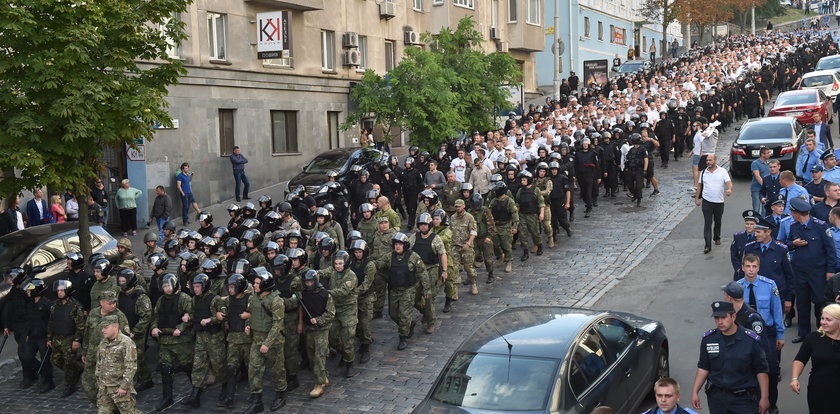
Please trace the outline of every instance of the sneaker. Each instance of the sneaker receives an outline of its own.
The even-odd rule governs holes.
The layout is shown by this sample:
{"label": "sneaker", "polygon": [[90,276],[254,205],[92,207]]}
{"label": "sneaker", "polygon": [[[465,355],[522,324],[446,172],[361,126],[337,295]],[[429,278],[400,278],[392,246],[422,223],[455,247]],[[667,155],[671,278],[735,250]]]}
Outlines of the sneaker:
{"label": "sneaker", "polygon": [[651,194],[651,196],[656,196],[660,194],[660,191],[658,190],[654,190]]}

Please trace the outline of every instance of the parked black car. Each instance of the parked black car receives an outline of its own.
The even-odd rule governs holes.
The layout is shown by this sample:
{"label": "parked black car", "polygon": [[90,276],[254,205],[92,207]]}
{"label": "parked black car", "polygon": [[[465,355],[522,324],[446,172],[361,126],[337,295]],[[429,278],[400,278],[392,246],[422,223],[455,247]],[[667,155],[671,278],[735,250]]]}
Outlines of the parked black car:
{"label": "parked black car", "polygon": [[541,413],[589,413],[598,405],[605,405],[623,413],[633,412],[651,391],[654,381],[669,374],[668,344],[663,325],[659,322],[625,313],[550,306],[529,306],[505,309],[487,320],[456,350],[425,399],[415,408],[414,413],[493,413],[498,412]]}
{"label": "parked black car", "polygon": [[326,173],[331,170],[336,170],[339,174],[338,181],[347,186],[351,178],[350,170],[353,165],[359,165],[364,169],[370,169],[385,153],[372,148],[338,148],[321,153],[306,165],[301,173],[289,180],[285,191],[286,195],[299,185],[303,185],[309,194],[314,194],[320,186],[328,181]]}
{"label": "parked black car", "polygon": [[732,176],[749,176],[751,162],[758,158],[762,147],[766,147],[772,150],[771,159],[778,159],[781,163],[781,170],[795,170],[796,160],[800,146],[804,141],[806,134],[806,129],[795,117],[783,116],[748,120],[740,129],[738,138],[734,141],[731,149],[730,166],[730,172]]}

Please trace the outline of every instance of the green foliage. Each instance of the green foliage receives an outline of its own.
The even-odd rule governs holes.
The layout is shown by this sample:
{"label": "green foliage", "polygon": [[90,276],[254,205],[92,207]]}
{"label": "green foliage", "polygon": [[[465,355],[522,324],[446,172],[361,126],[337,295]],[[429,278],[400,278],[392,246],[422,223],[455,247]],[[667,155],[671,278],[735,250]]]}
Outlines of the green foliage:
{"label": "green foliage", "polygon": [[184,12],[191,0],[109,0],[105,1],[57,0],[6,0],[0,10],[0,154],[0,169],[19,171],[16,177],[5,176],[0,182],[1,194],[13,194],[23,189],[47,186],[55,190],[70,189],[81,195],[88,194],[87,184],[100,170],[99,158],[105,145],[121,148],[139,138],[154,139],[154,123],[171,124],[165,98],[169,86],[174,84],[185,71],[180,61],[167,57],[167,38],[177,43],[185,39],[182,21],[168,18],[175,13]]}
{"label": "green foliage", "polygon": [[376,116],[376,122],[387,131],[395,131],[400,128],[410,131],[412,144],[430,150],[465,131],[490,129],[495,127],[494,117],[497,110],[509,108],[509,91],[501,85],[517,83],[521,74],[515,60],[508,54],[495,52],[488,54],[481,50],[482,36],[476,29],[473,18],[463,18],[455,31],[445,28],[436,34],[423,34],[423,40],[429,46],[427,50],[415,47],[406,48],[405,58],[384,77],[370,70],[365,73],[360,84],[353,88],[351,97],[358,106],[358,111],[349,115],[342,128],[347,129],[369,116]]}

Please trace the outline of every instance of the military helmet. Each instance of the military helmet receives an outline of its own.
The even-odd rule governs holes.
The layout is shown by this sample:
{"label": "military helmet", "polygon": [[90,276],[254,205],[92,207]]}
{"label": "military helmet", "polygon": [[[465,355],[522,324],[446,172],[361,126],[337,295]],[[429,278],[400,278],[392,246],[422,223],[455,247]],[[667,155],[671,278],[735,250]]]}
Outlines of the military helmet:
{"label": "military helmet", "polygon": [[274,257],[270,263],[270,268],[273,273],[280,272],[283,278],[287,276],[291,268],[291,261],[287,255],[279,254]]}
{"label": "military helmet", "polygon": [[205,210],[200,213],[198,217],[198,221],[209,225],[212,224],[213,220],[213,216],[210,212]]}
{"label": "military helmet", "polygon": [[233,203],[231,204],[229,204],[226,209],[229,213],[233,213],[235,215],[239,213],[241,209],[241,207],[239,204]]}
{"label": "military helmet", "polygon": [[71,252],[66,255],[66,259],[70,261],[70,268],[74,270],[78,270],[84,268],[85,264],[84,258],[82,254],[77,252]]}
{"label": "military helmet", "polygon": [[69,297],[73,295],[76,289],[71,281],[67,280],[56,280],[53,284],[53,292],[57,292],[60,290],[65,290],[65,297]]}
{"label": "military helmet", "polygon": [[362,233],[357,230],[351,230],[348,234],[347,239],[348,243],[355,240],[362,239]]}
{"label": "military helmet", "polygon": [[370,212],[374,212],[375,208],[374,207],[371,203],[364,203],[360,205],[359,210],[360,213]]}
{"label": "military helmet", "polygon": [[422,224],[427,224],[431,227],[433,222],[431,214],[427,212],[423,212],[417,217],[416,224],[418,226]]}
{"label": "military helmet", "polygon": [[225,243],[225,250],[228,251],[232,251],[234,255],[239,253],[241,250],[241,243],[238,239],[234,237],[230,237]]}
{"label": "military helmet", "polygon": [[445,210],[439,208],[434,210],[433,210],[431,214],[432,218],[436,217],[440,217],[442,226],[448,226],[447,215],[445,211]]}
{"label": "military helmet", "polygon": [[317,245],[317,249],[319,252],[324,251],[328,251],[330,255],[336,251],[337,245],[334,239],[330,237],[325,237],[319,241]]}
{"label": "military helmet", "polygon": [[307,263],[308,255],[304,249],[300,248],[290,248],[287,252],[287,256],[291,260],[298,259],[301,266],[305,266]]}
{"label": "military helmet", "polygon": [[505,194],[506,194],[507,190],[507,185],[502,181],[500,181],[493,184],[492,189],[496,197],[500,197]]}
{"label": "military helmet", "polygon": [[319,275],[318,271],[310,269],[304,275],[303,279],[304,289],[309,291],[314,290],[321,287]]}
{"label": "military helmet", "polygon": [[209,289],[211,283],[210,278],[207,274],[203,273],[199,273],[193,277],[192,282],[192,287],[197,284],[201,285],[201,294],[203,295],[207,293]]}
{"label": "military helmet", "polygon": [[407,235],[401,232],[397,232],[392,238],[392,245],[399,243],[403,245],[405,251],[407,252],[410,248],[411,244]]}
{"label": "military helmet", "polygon": [[215,228],[212,234],[213,238],[219,238],[220,240],[224,240],[228,238],[230,233],[227,227],[220,226]]}
{"label": "military helmet", "polygon": [[483,198],[480,194],[476,193],[471,196],[471,197],[469,201],[470,209],[475,210],[480,210],[483,206],[483,202],[484,202]]}
{"label": "military helmet", "polygon": [[96,261],[93,266],[93,270],[99,270],[103,277],[107,278],[112,270],[113,267],[109,260],[105,259],[101,259]]}
{"label": "military helmet", "polygon": [[216,278],[220,276],[222,272],[222,266],[220,260],[213,258],[207,258],[202,262],[201,266],[203,273],[207,274],[211,278]]}
{"label": "military helmet", "polygon": [[244,220],[241,225],[242,227],[243,228],[247,230],[260,228],[261,224],[257,219],[253,218],[249,218]]}
{"label": "military helmet", "polygon": [[[120,286],[121,290],[126,291],[136,286],[137,282],[137,276],[135,271],[131,269],[122,269],[117,276],[117,284]],[[121,278],[125,280],[125,282],[121,282]]]}
{"label": "military helmet", "polygon": [[335,269],[335,265],[337,261],[342,261],[344,266],[346,270],[349,265],[350,259],[350,254],[345,250],[340,250],[334,254],[332,260],[332,264],[334,269]]}
{"label": "military helmet", "polygon": [[274,241],[270,241],[265,244],[265,245],[262,250],[263,254],[267,256],[269,251],[274,251],[275,253],[279,253],[280,248],[278,244]]}
{"label": "military helmet", "polygon": [[151,231],[145,233],[144,238],[144,243],[153,242],[157,242],[158,239],[158,235]]}
{"label": "military helmet", "polygon": [[41,279],[36,278],[29,281],[24,288],[24,291],[29,293],[30,297],[38,297],[42,296],[47,292],[48,288],[45,282]]}
{"label": "military helmet", "polygon": [[155,253],[150,256],[147,260],[149,264],[154,271],[160,270],[166,268],[168,264],[168,258],[166,255],[159,253]]}
{"label": "military helmet", "polygon": [[185,267],[187,271],[194,271],[198,270],[200,263],[197,255],[188,251],[182,251],[178,256],[181,262],[181,265]]}
{"label": "military helmet", "polygon": [[248,283],[246,278],[242,274],[234,273],[227,279],[227,285],[234,287],[233,295],[237,295],[243,293],[247,289]]}
{"label": "military helmet", "polygon": [[174,233],[176,230],[176,226],[174,222],[175,221],[169,220],[165,222],[163,226],[163,230],[167,230]]}
{"label": "military helmet", "polygon": [[231,273],[238,273],[244,275],[250,274],[251,268],[250,262],[246,259],[239,259],[235,262],[234,262],[231,268]]}
{"label": "military helmet", "polygon": [[266,207],[271,207],[272,203],[272,200],[271,196],[267,195],[263,195],[258,198],[258,203],[263,204],[263,203],[266,204]]}
{"label": "military helmet", "polygon": [[251,241],[254,248],[258,248],[262,244],[264,237],[260,231],[256,229],[249,229],[243,233],[241,240],[246,242]]}
{"label": "military helmet", "polygon": [[354,254],[355,250],[360,250],[364,252],[363,257],[364,258],[368,257],[369,253],[369,249],[366,241],[362,239],[358,239],[351,242],[348,250]]}
{"label": "military helmet", "polygon": [[162,292],[166,286],[170,286],[172,289],[172,294],[177,293],[180,287],[179,279],[177,275],[171,273],[167,273],[161,278],[160,283],[160,288]]}
{"label": "military helmet", "polygon": [[437,204],[438,202],[438,193],[433,190],[428,189],[421,192],[422,199],[429,200],[429,205],[432,206]]}
{"label": "military helmet", "polygon": [[281,213],[291,213],[292,211],[292,207],[290,203],[285,201],[279,204],[278,208]]}

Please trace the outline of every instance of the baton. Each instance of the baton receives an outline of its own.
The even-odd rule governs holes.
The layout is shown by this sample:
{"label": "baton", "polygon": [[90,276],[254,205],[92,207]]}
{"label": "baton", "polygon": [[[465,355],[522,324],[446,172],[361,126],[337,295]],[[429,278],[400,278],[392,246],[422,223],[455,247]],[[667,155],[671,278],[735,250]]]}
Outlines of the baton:
{"label": "baton", "polygon": [[313,317],[306,307],[303,303],[302,299],[299,297],[298,297],[297,293],[294,293],[293,296],[297,298],[299,302],[299,303],[311,320]]}
{"label": "baton", "polygon": [[1,345],[0,343],[0,354],[2,354],[2,352],[5,346],[8,339],[8,336],[4,336],[2,343]]}
{"label": "baton", "polygon": [[52,348],[47,347],[47,351],[45,353],[38,370],[37,373],[39,375],[45,363],[49,357],[49,356],[51,349]]}

